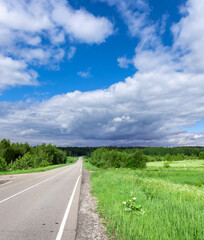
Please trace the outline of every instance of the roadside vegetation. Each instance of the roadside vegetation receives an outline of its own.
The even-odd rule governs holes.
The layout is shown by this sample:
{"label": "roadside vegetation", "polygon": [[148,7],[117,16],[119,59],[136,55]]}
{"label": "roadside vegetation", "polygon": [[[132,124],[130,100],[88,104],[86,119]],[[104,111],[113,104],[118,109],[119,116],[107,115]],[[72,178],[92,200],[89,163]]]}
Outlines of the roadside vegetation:
{"label": "roadside vegetation", "polygon": [[84,158],[84,160],[83,165],[86,170],[91,171],[96,171],[100,169],[89,162],[91,162],[91,159],[89,158]]}
{"label": "roadside vegetation", "polygon": [[44,144],[33,147],[27,143],[21,144],[23,143],[10,143],[10,140],[3,139],[0,143],[0,175],[4,174],[25,173],[43,171],[49,170],[55,168],[73,163],[76,159],[76,158],[66,156],[66,153],[59,149],[55,146],[50,144],[48,145]]}
{"label": "roadside vegetation", "polygon": [[[145,156],[147,161],[151,161],[146,163],[146,168],[131,168],[121,164],[117,167],[111,164],[107,166],[102,160],[97,164],[97,158],[93,159],[87,158],[84,162],[84,166],[95,172],[91,174],[92,193],[98,198],[98,210],[106,225],[108,233],[113,239],[136,240],[134,239],[143,240],[171,240],[173,239],[178,240],[182,239],[189,240],[199,240],[203,239],[204,233],[203,225],[204,221],[204,161],[200,153],[194,156],[183,155],[185,153],[177,153],[173,155],[166,153],[162,156],[150,155]],[[128,153],[126,154],[133,154],[132,150]],[[91,154],[92,158],[96,153]],[[159,161],[153,161],[159,159]]]}
{"label": "roadside vegetation", "polygon": [[0,172],[0,175],[4,175],[19,174],[27,173],[42,172],[47,171],[58,168],[70,165],[70,164],[74,164],[78,159],[78,157],[67,157],[67,160],[65,164],[50,165],[46,167],[31,168],[18,170],[14,170],[8,171]]}

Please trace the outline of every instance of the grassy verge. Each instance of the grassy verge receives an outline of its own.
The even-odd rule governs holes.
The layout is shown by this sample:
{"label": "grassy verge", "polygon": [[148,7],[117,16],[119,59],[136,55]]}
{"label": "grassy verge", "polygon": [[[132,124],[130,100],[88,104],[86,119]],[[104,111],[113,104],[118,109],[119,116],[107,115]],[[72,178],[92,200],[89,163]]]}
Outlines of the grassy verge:
{"label": "grassy verge", "polygon": [[[161,169],[159,174],[150,168],[143,171],[137,171],[126,169],[113,169],[97,171],[91,175],[92,190],[94,195],[98,197],[98,210],[101,216],[105,218],[108,233],[116,239],[131,240],[161,240],[179,240],[183,239],[188,240],[199,240],[203,239],[204,233],[203,225],[204,219],[204,188],[202,184],[202,178],[199,178],[195,181],[202,186],[198,187],[187,184],[182,179],[182,175],[186,175],[186,179],[192,174],[192,170],[180,171],[177,169]],[[123,202],[128,202],[131,198],[131,191],[136,199],[137,204],[142,206],[146,214],[141,214],[135,211],[126,211]],[[196,177],[196,172],[203,175],[200,169],[194,169],[195,173],[190,181]]]}
{"label": "grassy verge", "polygon": [[67,157],[67,162],[65,164],[51,165],[46,167],[32,168],[27,169],[19,170],[12,171],[0,172],[0,175],[6,175],[19,174],[30,173],[41,172],[51,170],[57,168],[63,167],[68,165],[73,164],[77,161],[78,157]]}
{"label": "grassy verge", "polygon": [[83,165],[86,170],[91,171],[96,171],[100,169],[98,168],[90,163],[89,164],[89,159],[85,158],[83,158]]}

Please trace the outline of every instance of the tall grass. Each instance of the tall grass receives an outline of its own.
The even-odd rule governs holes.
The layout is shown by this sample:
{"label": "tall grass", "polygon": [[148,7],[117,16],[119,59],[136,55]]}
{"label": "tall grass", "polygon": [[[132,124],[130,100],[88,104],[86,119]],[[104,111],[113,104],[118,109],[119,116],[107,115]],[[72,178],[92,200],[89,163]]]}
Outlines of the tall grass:
{"label": "tall grass", "polygon": [[135,174],[138,176],[146,178],[160,179],[174,183],[179,184],[184,184],[201,187],[204,186],[204,172],[202,171],[197,170],[193,169],[187,169],[189,170],[181,169],[169,168],[167,169],[161,168],[159,169],[152,170],[148,169],[143,171],[138,171],[140,170],[135,171]]}
{"label": "tall grass", "polygon": [[[91,175],[91,180],[93,189],[93,193],[98,197],[98,209],[102,217],[104,217],[106,222],[108,233],[118,240],[151,240],[199,240],[203,239],[204,233],[203,227],[204,219],[204,188],[180,184],[176,184],[158,177],[157,179],[150,178],[147,171],[146,172],[136,171],[125,169],[113,169],[109,170],[97,171]],[[133,192],[133,196],[137,198],[137,203],[143,206],[145,214],[141,215],[136,214],[132,211],[129,212],[125,211],[123,202],[130,198],[130,193]],[[177,171],[175,171],[173,176],[177,176]]]}

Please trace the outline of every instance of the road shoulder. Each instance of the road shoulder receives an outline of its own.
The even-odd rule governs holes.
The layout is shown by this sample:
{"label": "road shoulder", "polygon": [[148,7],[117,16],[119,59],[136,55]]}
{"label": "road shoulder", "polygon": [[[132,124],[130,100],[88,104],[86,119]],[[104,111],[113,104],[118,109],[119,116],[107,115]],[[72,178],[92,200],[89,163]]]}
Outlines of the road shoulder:
{"label": "road shoulder", "polygon": [[96,211],[96,199],[91,195],[90,190],[91,192],[90,177],[89,179],[90,172],[86,170],[83,170],[81,188],[80,199],[79,203],[78,220],[77,231],[76,240],[108,240],[108,238],[105,227],[106,226],[102,225],[102,221],[99,217],[97,212]]}

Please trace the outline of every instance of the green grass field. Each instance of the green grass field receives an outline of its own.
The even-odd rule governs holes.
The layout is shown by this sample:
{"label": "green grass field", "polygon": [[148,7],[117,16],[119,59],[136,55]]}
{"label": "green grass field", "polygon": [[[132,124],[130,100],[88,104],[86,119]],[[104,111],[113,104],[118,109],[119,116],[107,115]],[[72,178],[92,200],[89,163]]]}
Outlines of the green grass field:
{"label": "green grass field", "polygon": [[67,157],[67,162],[65,164],[51,165],[46,167],[32,168],[27,169],[23,170],[8,171],[4,172],[0,172],[0,175],[4,175],[21,174],[28,173],[41,172],[50,170],[61,167],[69,165],[75,163],[77,161],[78,157]]}
{"label": "green grass field", "polygon": [[[95,169],[95,173],[91,174],[92,192],[98,199],[98,211],[105,221],[109,235],[115,239],[130,240],[183,240],[203,240],[204,232],[204,173],[203,161],[198,160],[184,163],[185,161],[170,163],[170,168],[164,168],[162,162],[148,163],[148,167],[144,170],[117,169],[101,170]],[[142,214],[138,211],[126,211],[126,206],[122,203],[131,200],[131,191],[136,200],[137,204],[141,206],[146,213]],[[185,167],[181,168],[183,163]]]}
{"label": "green grass field", "polygon": [[[182,169],[191,168],[204,168],[204,160],[181,160],[183,161],[179,161],[169,162],[170,167],[177,168],[184,168]],[[165,161],[160,161],[158,162],[148,162],[147,165],[150,169],[150,167],[156,168],[165,166],[164,165]]]}

